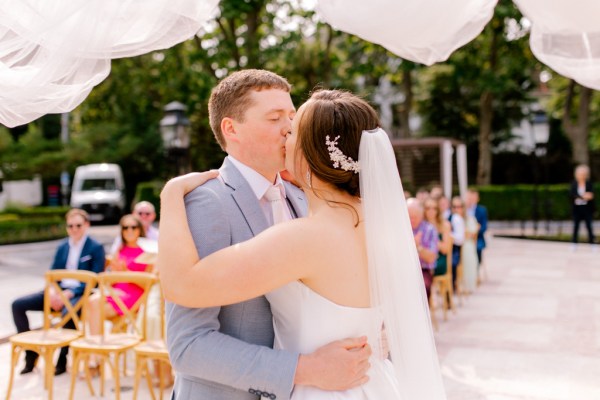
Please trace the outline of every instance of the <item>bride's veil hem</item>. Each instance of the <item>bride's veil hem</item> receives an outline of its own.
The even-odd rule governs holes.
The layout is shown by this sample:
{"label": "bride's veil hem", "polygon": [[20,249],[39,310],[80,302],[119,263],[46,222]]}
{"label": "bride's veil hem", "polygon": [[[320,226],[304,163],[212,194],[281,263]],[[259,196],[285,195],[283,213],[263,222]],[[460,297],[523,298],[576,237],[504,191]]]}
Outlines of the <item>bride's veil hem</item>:
{"label": "bride's veil hem", "polygon": [[360,186],[366,233],[371,297],[371,304],[381,309],[391,356],[403,400],[446,400],[432,329],[428,304],[420,265],[408,214],[406,203],[393,149],[388,136],[384,130],[379,128],[372,131],[363,131],[359,150]]}

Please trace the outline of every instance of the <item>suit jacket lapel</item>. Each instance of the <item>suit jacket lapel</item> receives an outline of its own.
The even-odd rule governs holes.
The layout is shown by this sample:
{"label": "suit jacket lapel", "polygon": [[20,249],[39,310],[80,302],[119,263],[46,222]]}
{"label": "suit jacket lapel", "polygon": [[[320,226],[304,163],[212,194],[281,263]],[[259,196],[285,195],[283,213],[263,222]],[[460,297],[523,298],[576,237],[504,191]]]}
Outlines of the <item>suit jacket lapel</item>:
{"label": "suit jacket lapel", "polygon": [[89,248],[91,246],[89,238],[89,236],[88,236],[83,246],[79,257],[78,264],[78,269],[84,269],[82,263],[81,264],[81,259],[85,256],[89,254],[90,251]]}
{"label": "suit jacket lapel", "polygon": [[233,190],[231,194],[234,200],[241,211],[254,236],[257,235],[269,227],[268,223],[259,202],[250,186],[233,164],[226,158],[219,172],[223,182]]}

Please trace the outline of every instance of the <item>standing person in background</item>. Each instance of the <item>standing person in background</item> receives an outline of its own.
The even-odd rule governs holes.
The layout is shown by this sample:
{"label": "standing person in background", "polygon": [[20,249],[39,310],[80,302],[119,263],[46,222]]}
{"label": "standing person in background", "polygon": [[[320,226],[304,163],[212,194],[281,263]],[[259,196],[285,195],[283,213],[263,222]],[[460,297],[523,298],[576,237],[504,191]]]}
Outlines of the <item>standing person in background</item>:
{"label": "standing person in background", "polygon": [[477,242],[479,227],[479,225],[474,215],[469,215],[466,210],[463,208],[458,211],[465,222],[465,236],[461,251],[461,259],[463,275],[462,283],[464,291],[468,294],[473,293],[477,285],[478,267]]}
{"label": "standing person in background", "polygon": [[433,185],[430,190],[429,195],[432,198],[437,200],[438,199],[442,196],[443,196],[443,190],[441,186],[439,185]]}
{"label": "standing person in background", "polygon": [[[55,270],[65,269],[70,270],[84,270],[99,273],[103,271],[105,263],[105,255],[103,246],[88,236],[87,232],[90,226],[89,213],[79,209],[71,209],[66,215],[66,225],[68,238],[61,243],[57,249],[52,265],[50,269]],[[27,311],[44,311],[44,290],[36,293],[17,298],[12,304],[12,314],[18,333],[30,330],[29,321],[26,314]],[[73,305],[77,303],[84,292],[84,284],[78,281],[64,279],[59,284]],[[55,369],[55,376],[66,372],[68,347],[62,347]],[[26,363],[20,374],[26,374],[33,370],[38,354],[31,351],[26,351],[25,359]],[[58,311],[63,310],[63,316],[66,311],[60,297],[56,294],[50,294],[51,309]],[[68,329],[76,329],[72,319],[64,327]]]}
{"label": "standing person in background", "polygon": [[448,199],[445,195],[442,194],[439,198],[438,200],[438,204],[442,218],[449,221],[451,216],[450,203]]}
{"label": "standing person in background", "polygon": [[588,166],[583,164],[576,167],[573,180],[571,186],[570,194],[573,210],[573,234],[572,236],[573,250],[575,249],[578,242],[579,228],[580,222],[584,220],[588,233],[588,240],[590,244],[594,244],[595,238],[593,232],[592,222],[594,210],[594,199],[593,186],[590,180],[590,170]]}
{"label": "standing person in background", "polygon": [[447,274],[447,259],[452,255],[452,239],[450,222],[442,216],[439,205],[439,200],[433,198],[429,198],[424,202],[425,214],[425,219],[436,228],[438,235],[438,255],[434,272],[434,276],[441,276]]}
{"label": "standing person in background", "polygon": [[424,210],[422,204],[415,198],[411,198],[407,200],[408,212],[418,254],[428,299],[430,298],[432,281],[438,255],[438,234],[434,226],[428,222],[424,220]]}
{"label": "standing person in background", "polygon": [[486,247],[485,234],[487,230],[488,216],[487,208],[479,204],[480,199],[478,190],[475,188],[470,188],[467,193],[466,201],[467,211],[467,215],[475,217],[476,220],[479,225],[479,228],[477,236],[477,251],[478,263],[481,264],[482,260],[482,250]]}
{"label": "standing person in background", "polygon": [[450,221],[452,229],[453,248],[452,253],[452,261],[453,283],[454,289],[456,289],[457,268],[460,262],[461,249],[465,239],[465,221],[463,217],[464,204],[462,200],[459,196],[452,197],[451,206],[451,210]]}

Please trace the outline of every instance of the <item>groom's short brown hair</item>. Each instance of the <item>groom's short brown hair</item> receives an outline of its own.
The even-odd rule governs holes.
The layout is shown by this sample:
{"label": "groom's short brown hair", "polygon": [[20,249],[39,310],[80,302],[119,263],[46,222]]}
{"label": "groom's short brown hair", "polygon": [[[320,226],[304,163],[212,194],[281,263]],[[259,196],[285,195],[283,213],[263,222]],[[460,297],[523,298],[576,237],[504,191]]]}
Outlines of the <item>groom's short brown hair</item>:
{"label": "groom's short brown hair", "polygon": [[251,100],[249,95],[252,90],[259,91],[266,89],[279,89],[288,92],[291,90],[291,86],[286,79],[272,72],[264,70],[248,69],[235,72],[224,79],[212,90],[208,106],[210,124],[216,139],[223,150],[226,150],[226,143],[221,128],[221,122],[223,118],[228,117],[243,122],[246,109],[251,106]]}

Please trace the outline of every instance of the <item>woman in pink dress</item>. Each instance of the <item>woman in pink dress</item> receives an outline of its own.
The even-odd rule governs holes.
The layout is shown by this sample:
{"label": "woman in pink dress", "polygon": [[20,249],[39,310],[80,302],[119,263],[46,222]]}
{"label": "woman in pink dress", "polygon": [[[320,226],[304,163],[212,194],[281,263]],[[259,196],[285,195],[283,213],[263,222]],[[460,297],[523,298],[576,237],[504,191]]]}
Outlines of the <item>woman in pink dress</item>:
{"label": "woman in pink dress", "polygon": [[[136,258],[144,252],[137,242],[139,237],[144,237],[145,233],[142,223],[134,216],[129,214],[122,217],[120,221],[122,244],[117,254],[114,254],[110,263],[107,267],[107,271],[125,271],[144,272],[152,269],[152,265],[136,263]],[[132,283],[117,283],[112,286],[120,298],[127,307],[131,308],[143,293],[143,289]],[[89,300],[89,318],[90,334],[95,335],[100,334],[100,299],[101,301],[100,293],[94,293]],[[122,310],[118,307],[114,299],[110,296],[106,298],[107,302],[103,306],[104,308],[105,318],[108,318],[123,314]]]}

